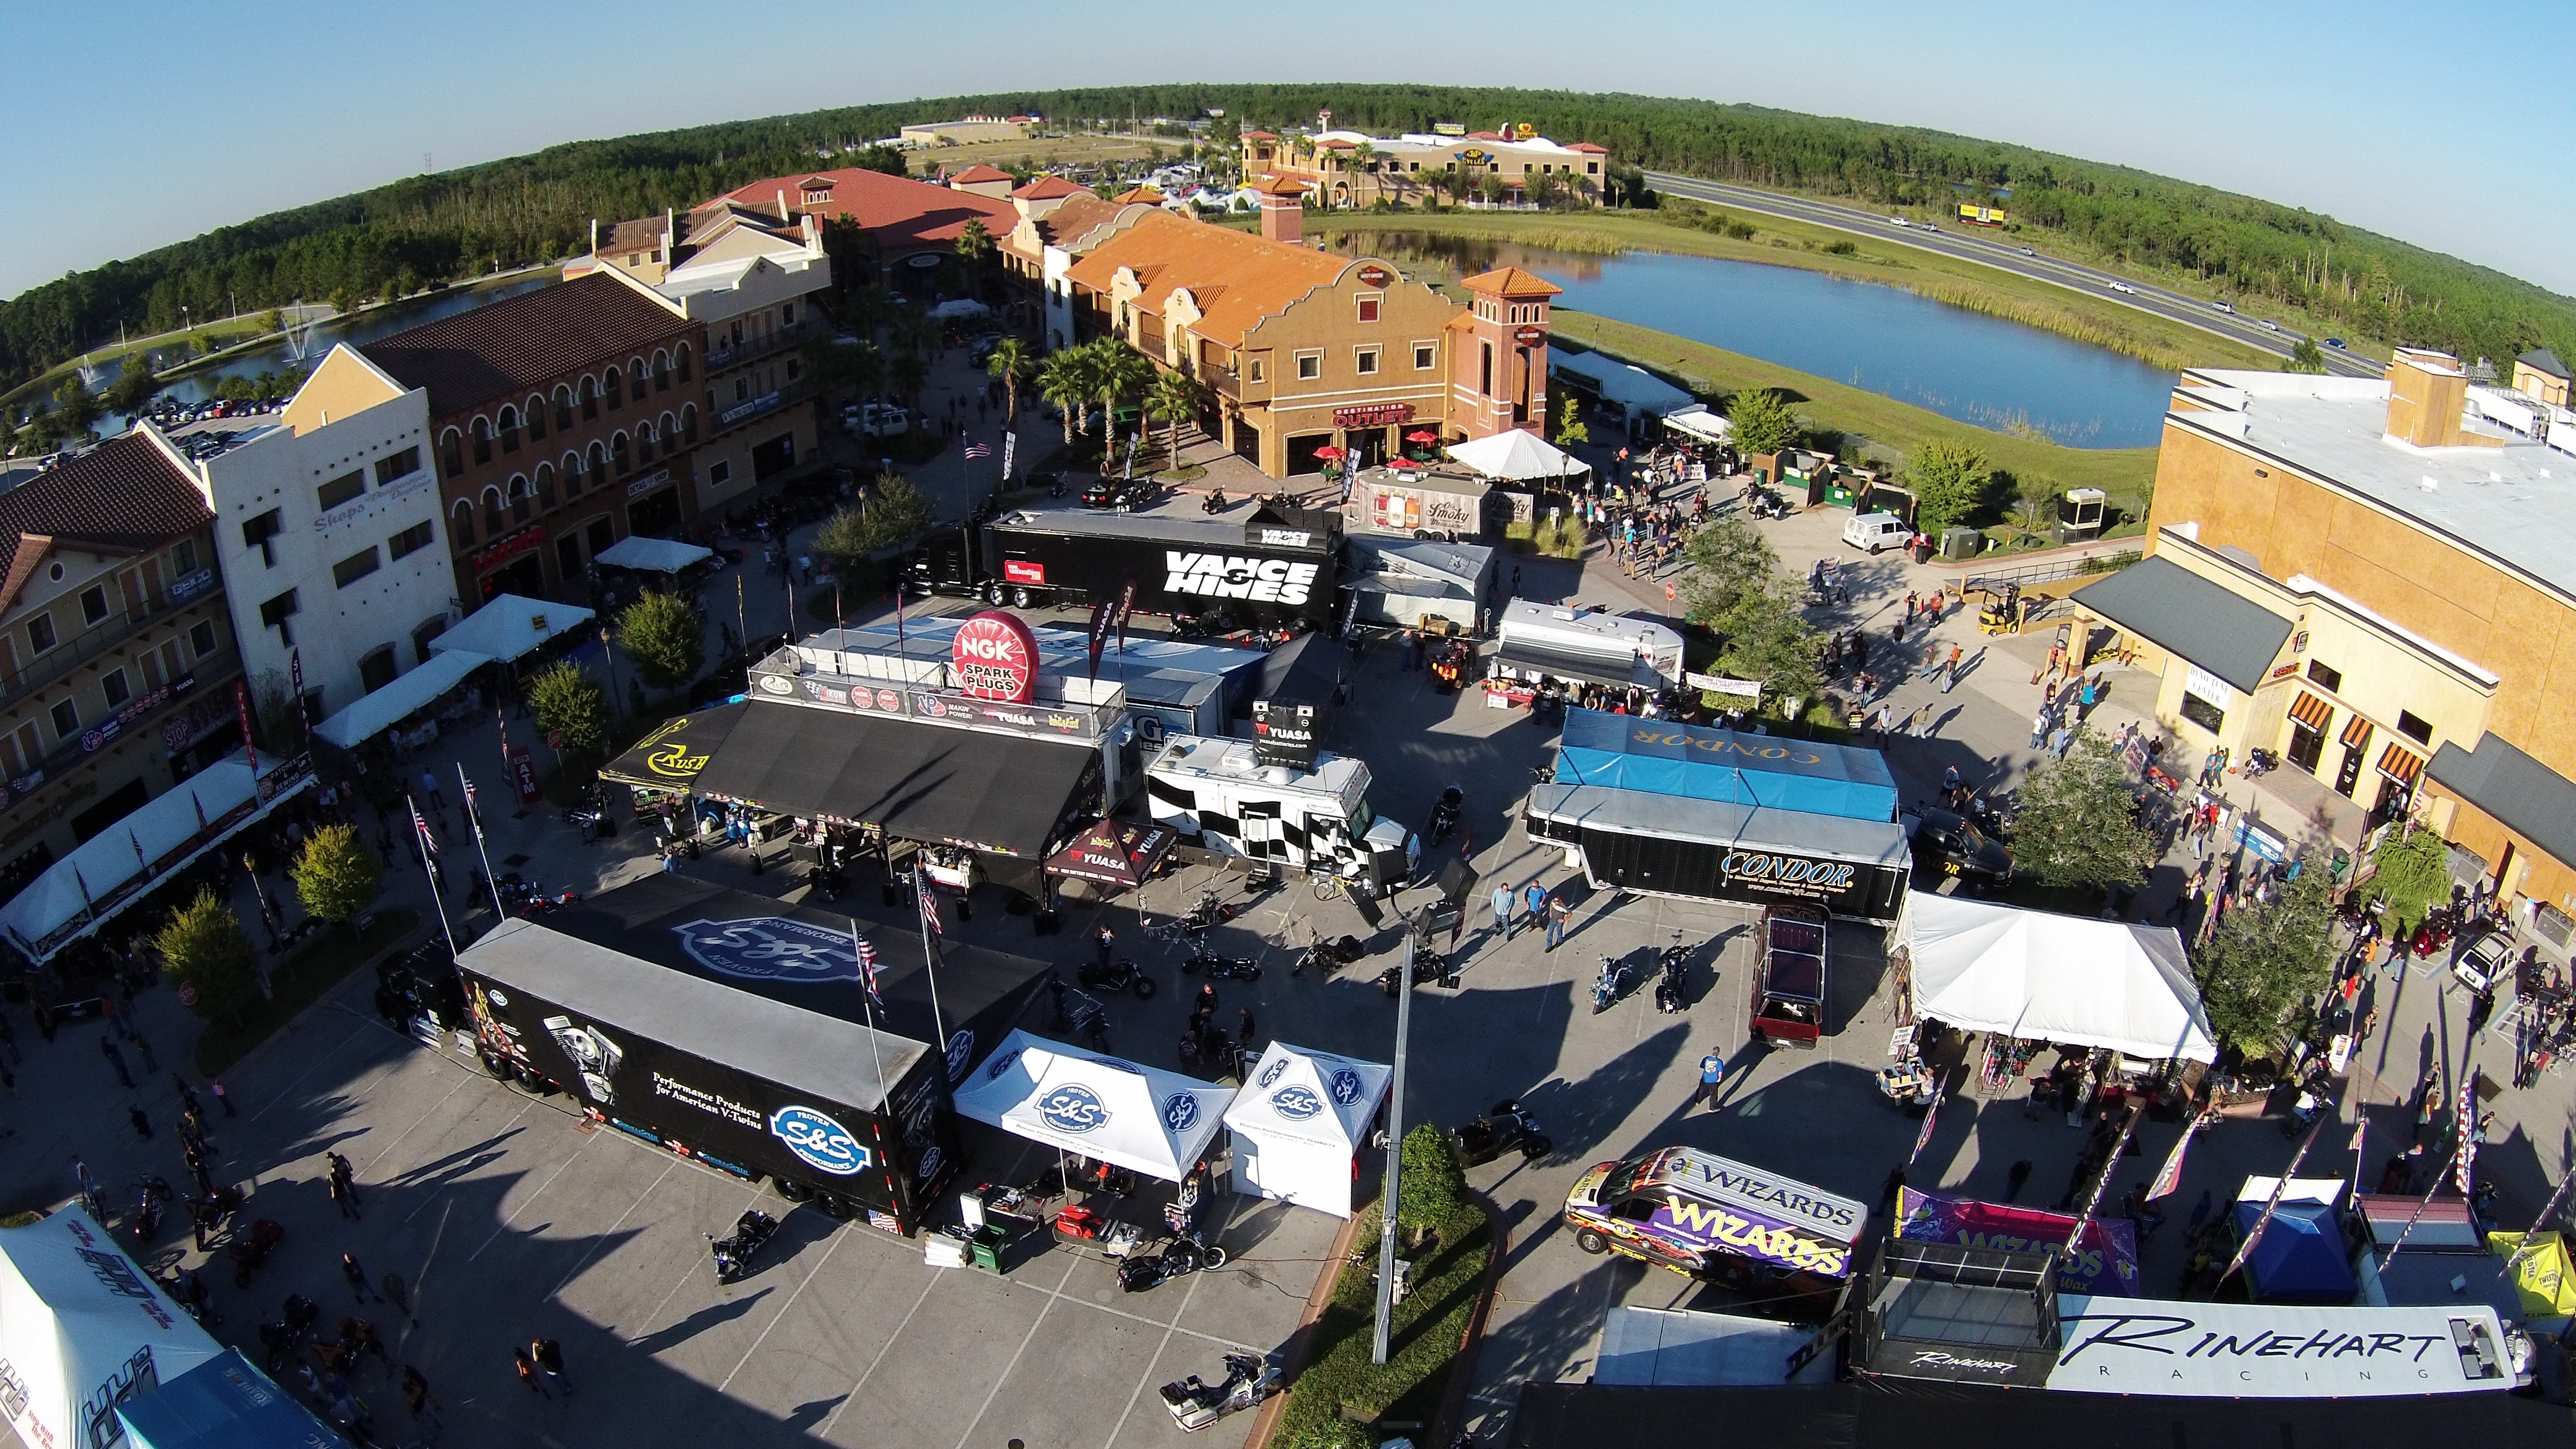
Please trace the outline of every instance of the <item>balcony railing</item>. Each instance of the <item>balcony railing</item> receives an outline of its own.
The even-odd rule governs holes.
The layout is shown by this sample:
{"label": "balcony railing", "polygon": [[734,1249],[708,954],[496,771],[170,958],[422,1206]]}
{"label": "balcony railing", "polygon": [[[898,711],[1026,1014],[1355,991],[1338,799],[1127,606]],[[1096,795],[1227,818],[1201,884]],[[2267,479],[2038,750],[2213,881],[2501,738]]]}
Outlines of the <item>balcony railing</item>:
{"label": "balcony railing", "polygon": [[1230,400],[1240,400],[1239,379],[1234,373],[1212,369],[1203,373],[1203,379],[1217,395]]}
{"label": "balcony railing", "polygon": [[748,338],[740,343],[721,347],[709,346],[704,359],[705,367],[709,374],[764,358],[801,346],[818,334],[814,329],[800,327],[771,333],[760,337]]}
{"label": "balcony railing", "polygon": [[4,708],[53,683],[80,666],[103,655],[140,630],[158,622],[173,611],[221,596],[221,578],[211,565],[179,579],[164,590],[147,594],[137,607],[122,611],[49,649],[16,671],[0,671],[0,710]]}
{"label": "balcony railing", "polygon": [[115,712],[85,726],[79,734],[62,742],[29,774],[8,782],[9,791],[18,796],[30,795],[83,760],[122,741],[156,728],[174,709],[211,697],[207,691],[228,682],[241,671],[238,653],[230,645],[201,657],[183,678],[186,687],[173,683],[135,697]]}

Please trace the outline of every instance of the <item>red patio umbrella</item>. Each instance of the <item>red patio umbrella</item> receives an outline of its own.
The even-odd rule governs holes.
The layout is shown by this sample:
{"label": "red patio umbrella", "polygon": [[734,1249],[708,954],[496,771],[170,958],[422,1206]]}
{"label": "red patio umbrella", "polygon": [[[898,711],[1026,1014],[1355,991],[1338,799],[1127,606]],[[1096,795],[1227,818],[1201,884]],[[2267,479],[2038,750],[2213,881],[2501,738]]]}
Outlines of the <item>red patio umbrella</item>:
{"label": "red patio umbrella", "polygon": [[1440,435],[1436,432],[1428,430],[1418,430],[1405,435],[1405,440],[1409,442],[1427,444],[1440,442]]}
{"label": "red patio umbrella", "polygon": [[1345,450],[1337,446],[1327,445],[1315,450],[1313,456],[1319,460],[1330,461],[1338,460],[1348,455]]}

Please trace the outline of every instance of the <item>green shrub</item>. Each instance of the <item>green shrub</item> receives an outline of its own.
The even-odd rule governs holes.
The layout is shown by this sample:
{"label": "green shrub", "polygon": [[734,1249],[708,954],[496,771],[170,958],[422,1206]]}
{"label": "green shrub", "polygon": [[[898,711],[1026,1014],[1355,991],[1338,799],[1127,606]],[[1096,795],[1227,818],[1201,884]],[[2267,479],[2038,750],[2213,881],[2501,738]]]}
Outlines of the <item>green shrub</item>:
{"label": "green shrub", "polygon": [[1411,1129],[1404,1137],[1401,1165],[1399,1227],[1417,1232],[1441,1225],[1469,1207],[1462,1170],[1443,1131],[1427,1122]]}

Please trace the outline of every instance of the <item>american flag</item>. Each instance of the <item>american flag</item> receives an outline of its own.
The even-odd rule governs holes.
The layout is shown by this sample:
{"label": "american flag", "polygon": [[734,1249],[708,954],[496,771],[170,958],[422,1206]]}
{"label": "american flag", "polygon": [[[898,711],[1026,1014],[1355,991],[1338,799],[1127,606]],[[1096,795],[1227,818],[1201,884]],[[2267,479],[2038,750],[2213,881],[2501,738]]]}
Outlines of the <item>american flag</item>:
{"label": "american flag", "polygon": [[863,985],[874,1006],[881,1011],[887,1008],[881,993],[878,969],[878,952],[869,939],[859,932],[854,919],[852,925],[855,950]]}
{"label": "american flag", "polygon": [[464,777],[460,764],[460,774],[464,805],[469,821],[478,839],[482,838],[482,827],[480,823],[476,789],[470,777]]}
{"label": "american flag", "polygon": [[930,932],[944,936],[944,931],[933,890],[926,876],[917,870],[915,875],[916,895],[923,924]]}
{"label": "american flag", "polygon": [[2464,1196],[2472,1191],[2474,1179],[2474,1162],[2479,1141],[2477,1083],[2479,1074],[2473,1070],[2462,1084],[2456,1109],[2457,1145],[2454,1160],[2454,1184]]}
{"label": "american flag", "polygon": [[969,461],[985,459],[991,456],[990,446],[969,440],[963,451],[964,458]]}
{"label": "american flag", "polygon": [[430,827],[418,810],[416,802],[407,799],[415,832],[425,854],[434,857],[438,852],[438,847]]}

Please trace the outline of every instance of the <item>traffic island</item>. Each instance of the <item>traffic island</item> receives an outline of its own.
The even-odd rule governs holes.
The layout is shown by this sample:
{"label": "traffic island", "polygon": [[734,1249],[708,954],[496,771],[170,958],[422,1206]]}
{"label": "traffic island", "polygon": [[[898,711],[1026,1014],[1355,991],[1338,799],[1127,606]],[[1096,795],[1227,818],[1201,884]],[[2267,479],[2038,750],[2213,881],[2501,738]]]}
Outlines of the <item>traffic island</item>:
{"label": "traffic island", "polygon": [[1483,1295],[1496,1239],[1485,1212],[1463,1198],[1427,1228],[1419,1256],[1412,1256],[1407,1294],[1395,1310],[1388,1363],[1372,1363],[1379,1209],[1362,1212],[1350,1239],[1364,1248],[1359,1261],[1346,1264],[1313,1331],[1306,1365],[1297,1375],[1269,1443],[1273,1449],[1365,1449],[1389,1433],[1420,1432],[1443,1415],[1452,1374],[1464,1359],[1461,1350]]}

